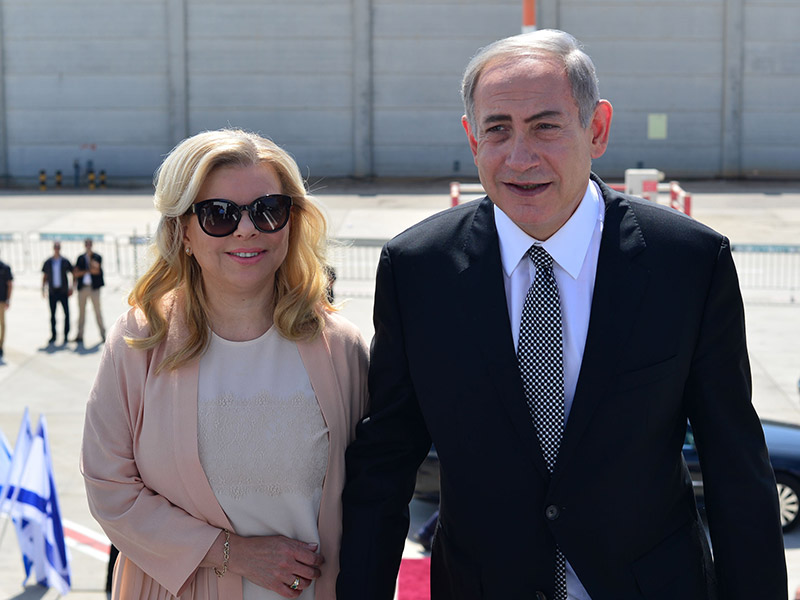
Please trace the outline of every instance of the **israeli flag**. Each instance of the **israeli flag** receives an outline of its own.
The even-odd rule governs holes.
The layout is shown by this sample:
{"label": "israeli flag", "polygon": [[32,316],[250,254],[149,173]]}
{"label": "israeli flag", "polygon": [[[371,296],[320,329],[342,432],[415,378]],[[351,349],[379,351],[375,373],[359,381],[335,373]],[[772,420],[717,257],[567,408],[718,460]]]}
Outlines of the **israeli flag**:
{"label": "israeli flag", "polygon": [[0,429],[0,483],[0,487],[0,498],[2,498],[2,491],[4,488],[6,479],[9,475],[13,453],[7,438],[4,433]]}
{"label": "israeli flag", "polygon": [[33,436],[28,408],[26,406],[20,425],[10,463],[5,474],[0,470],[0,515],[9,513],[19,489],[18,485],[27,461],[33,441]]}
{"label": "israeli flag", "polygon": [[21,475],[16,502],[11,508],[10,513],[15,523],[26,574],[24,586],[34,570],[38,585],[55,588],[64,596],[70,589],[70,568],[53,473],[52,462],[44,416],[40,416],[38,430],[32,441],[26,463]]}

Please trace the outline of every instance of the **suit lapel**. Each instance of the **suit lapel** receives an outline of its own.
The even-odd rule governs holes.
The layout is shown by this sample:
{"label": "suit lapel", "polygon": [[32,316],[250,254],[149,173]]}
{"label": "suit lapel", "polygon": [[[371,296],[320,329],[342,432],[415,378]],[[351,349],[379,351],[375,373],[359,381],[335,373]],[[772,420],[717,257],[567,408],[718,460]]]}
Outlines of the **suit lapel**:
{"label": "suit lapel", "polygon": [[630,336],[632,324],[631,313],[638,310],[649,280],[649,271],[634,258],[645,249],[645,241],[635,216],[627,200],[609,189],[600,180],[594,180],[600,185],[606,205],[606,211],[586,343],[574,400],[557,461],[555,479],[567,468],[568,463],[579,447],[580,439],[591,420],[597,405],[605,396],[622,349]]}
{"label": "suit lapel", "polygon": [[498,238],[494,220],[493,205],[487,197],[480,203],[468,232],[462,249],[464,262],[459,277],[462,318],[467,325],[470,336],[476,342],[490,380],[497,391],[500,406],[507,414],[524,451],[544,477],[549,477],[525,398],[515,353],[507,309]]}

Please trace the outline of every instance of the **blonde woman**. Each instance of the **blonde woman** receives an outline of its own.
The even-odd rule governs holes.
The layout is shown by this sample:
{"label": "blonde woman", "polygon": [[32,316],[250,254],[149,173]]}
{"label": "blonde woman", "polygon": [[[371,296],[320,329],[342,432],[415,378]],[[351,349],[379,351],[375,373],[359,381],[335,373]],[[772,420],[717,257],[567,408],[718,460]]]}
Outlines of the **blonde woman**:
{"label": "blonde woman", "polygon": [[260,599],[334,600],[341,526],[340,498],[344,480],[344,453],[367,406],[367,348],[357,328],[335,313],[327,298],[325,219],[305,190],[297,165],[285,151],[263,137],[234,129],[200,133],[182,142],[170,153],[156,174],[155,207],[162,213],[155,240],[155,261],[130,294],[131,309],[111,329],[87,409],[82,452],[82,467],[91,511],[120,552],[113,580],[112,598]]}

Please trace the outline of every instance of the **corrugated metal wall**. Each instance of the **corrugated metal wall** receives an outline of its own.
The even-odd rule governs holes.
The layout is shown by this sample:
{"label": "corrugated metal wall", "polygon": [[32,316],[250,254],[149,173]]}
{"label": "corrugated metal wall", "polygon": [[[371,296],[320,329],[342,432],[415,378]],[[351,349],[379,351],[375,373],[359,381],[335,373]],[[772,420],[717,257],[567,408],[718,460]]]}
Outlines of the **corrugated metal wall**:
{"label": "corrugated metal wall", "polygon": [[6,124],[5,154],[9,174],[15,177],[31,177],[41,168],[51,171],[61,169],[69,178],[75,158],[83,163],[95,157],[111,172],[148,174],[158,164],[160,154],[169,147],[168,124],[167,31],[165,25],[165,4],[163,0],[140,0],[134,3],[110,0],[75,2],[27,0],[3,0],[2,61],[5,85],[4,120]]}
{"label": "corrugated metal wall", "polygon": [[[631,1],[595,2],[588,0],[561,0],[559,26],[582,40],[596,64],[601,85],[601,93],[615,108],[609,149],[597,165],[610,170],[641,166],[696,176],[718,172],[721,163],[722,114],[724,89],[723,74],[724,1],[719,0],[665,1],[635,2]],[[666,115],[666,138],[648,131],[651,115]]]}
{"label": "corrugated metal wall", "polygon": [[[661,169],[674,177],[766,176],[775,177],[800,177],[800,50],[800,1],[790,0],[540,0],[541,25],[568,30],[582,40],[596,64],[601,82],[601,92],[615,107],[611,143],[605,156],[595,164],[600,172],[620,173],[626,168],[641,166]],[[651,137],[650,119],[666,116],[666,137]]]}
{"label": "corrugated metal wall", "polygon": [[260,132],[288,149],[315,173],[351,173],[353,169],[353,28],[351,2],[343,0],[328,0],[324,2],[270,2],[247,0],[212,1],[190,0],[187,4],[188,103],[189,133],[232,125]]}
{"label": "corrugated metal wall", "polygon": [[[520,30],[520,0],[251,0],[0,0],[0,176],[32,181],[40,169],[63,171],[65,182],[71,182],[74,161],[108,171],[110,180],[151,176],[166,152],[183,137],[204,129],[237,125],[266,134],[291,151],[312,183],[328,176],[473,177],[476,171],[460,123],[459,81],[464,65],[480,46]],[[539,26],[565,28],[583,41],[598,66],[602,93],[616,107],[610,149],[594,166],[603,176],[618,177],[627,167],[658,167],[671,177],[760,176],[797,177],[800,173],[800,43],[796,34],[800,16],[798,0],[538,0]]]}
{"label": "corrugated metal wall", "polygon": [[521,4],[519,0],[498,0],[494,2],[475,0],[375,0],[374,5],[374,117],[375,127],[374,164],[376,174],[391,176],[456,176],[476,173],[460,120],[463,111],[460,99],[460,85],[463,69],[477,49],[499,38],[519,33],[521,26]]}
{"label": "corrugated metal wall", "polygon": [[746,0],[743,10],[742,86],[741,159],[742,170],[746,175],[781,176],[800,177],[800,2],[796,0]]}

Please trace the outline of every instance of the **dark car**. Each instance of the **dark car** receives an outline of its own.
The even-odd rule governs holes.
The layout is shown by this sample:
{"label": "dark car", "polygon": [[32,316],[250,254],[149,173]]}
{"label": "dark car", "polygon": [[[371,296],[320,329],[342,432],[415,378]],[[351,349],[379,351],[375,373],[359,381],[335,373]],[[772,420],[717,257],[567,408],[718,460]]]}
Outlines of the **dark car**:
{"label": "dark car", "polygon": [[[763,427],[773,469],[776,477],[782,526],[785,533],[800,525],[800,426],[772,421],[762,421]],[[439,489],[439,461],[437,451],[432,447],[428,455],[418,471],[415,498],[438,503]],[[683,449],[683,455],[691,474],[698,503],[702,510],[704,495],[701,470],[692,432],[688,427]]]}
{"label": "dark car", "polygon": [[418,469],[414,494],[414,498],[425,501],[439,503],[439,459],[436,449],[432,446],[426,458]]}
{"label": "dark car", "polygon": [[[792,531],[800,522],[800,426],[773,421],[763,420],[762,424],[773,470],[776,478],[782,527],[784,532]],[[689,427],[683,447],[684,457],[691,474],[698,503],[702,508],[704,496],[701,470],[692,432]]]}

